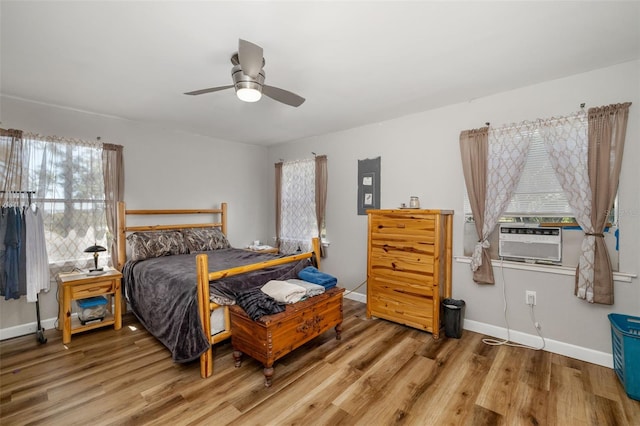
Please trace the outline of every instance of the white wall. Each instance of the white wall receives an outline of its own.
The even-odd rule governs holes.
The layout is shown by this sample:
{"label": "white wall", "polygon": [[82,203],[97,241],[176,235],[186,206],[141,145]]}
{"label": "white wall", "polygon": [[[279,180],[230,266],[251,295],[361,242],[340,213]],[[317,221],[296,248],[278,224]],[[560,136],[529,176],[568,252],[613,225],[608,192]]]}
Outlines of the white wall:
{"label": "white wall", "polygon": [[[327,228],[331,247],[323,265],[324,270],[337,276],[342,286],[352,290],[366,279],[366,245],[367,217],[356,215],[357,160],[381,156],[381,208],[396,208],[413,194],[420,197],[422,208],[455,209],[454,255],[462,255],[462,220],[464,181],[460,162],[459,135],[462,130],[482,127],[488,121],[494,126],[557,115],[566,115],[578,110],[581,103],[591,107],[632,100],[619,190],[620,228],[620,271],[637,274],[640,269],[640,223],[639,159],[640,89],[639,84],[640,62],[635,61],[442,108],[337,133],[320,136],[271,147],[268,153],[272,162],[308,157],[314,152],[328,155],[329,182],[327,208]],[[574,277],[514,270],[504,270],[511,328],[527,335],[535,335],[524,300],[525,290],[535,290],[537,294],[536,318],[541,323],[544,336],[568,349],[572,344],[587,351],[611,353],[610,328],[606,315],[610,312],[640,315],[640,290],[637,278],[630,283],[615,282],[615,304],[611,306],[591,305],[573,297]],[[453,297],[465,300],[467,324],[503,327],[502,276],[499,269],[494,270],[498,284],[494,286],[478,285],[473,282],[468,264],[453,262]],[[356,292],[367,294],[364,285]]]}
{"label": "white wall", "polygon": [[[230,242],[235,246],[245,246],[257,239],[265,240],[270,234],[266,231],[274,227],[263,209],[272,197],[265,176],[273,177],[272,166],[265,161],[267,148],[235,143],[182,133],[152,125],[33,103],[2,96],[0,100],[0,120],[3,128],[15,128],[47,135],[54,135],[92,140],[99,136],[103,142],[124,145],[125,177],[125,201],[130,209],[177,208],[214,208],[227,201],[229,210],[228,233]],[[27,324],[36,322],[34,304],[27,304],[23,298],[17,301],[0,301],[1,331]],[[42,321],[57,317],[56,288],[41,296]]]}

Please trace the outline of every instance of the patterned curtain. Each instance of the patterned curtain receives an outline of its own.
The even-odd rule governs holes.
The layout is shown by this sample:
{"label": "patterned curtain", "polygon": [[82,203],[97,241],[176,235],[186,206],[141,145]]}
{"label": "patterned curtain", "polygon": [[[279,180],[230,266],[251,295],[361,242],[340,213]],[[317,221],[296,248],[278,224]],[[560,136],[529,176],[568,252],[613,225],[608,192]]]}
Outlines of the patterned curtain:
{"label": "patterned curtain", "polygon": [[584,234],[576,275],[575,295],[591,303],[613,304],[613,280],[612,269],[603,233],[617,190],[627,125],[629,103],[589,109],[588,115],[582,111],[572,116],[539,121],[540,126],[550,158],[558,179],[566,195],[574,215]]}
{"label": "patterned curtain", "polygon": [[[533,129],[532,124],[527,122],[516,125],[512,125],[488,130],[488,139],[484,195],[484,207],[482,216],[476,214],[472,204],[472,209],[476,223],[479,239],[475,246],[471,261],[471,268],[474,273],[474,282],[486,284],[495,284],[489,252],[489,236],[497,224],[500,217],[509,203],[524,169],[525,164]],[[463,170],[467,168],[472,154],[463,152]],[[473,173],[470,169],[465,175],[466,182],[473,179]],[[480,192],[476,189],[474,197],[478,198],[483,197]],[[476,208],[480,208],[480,201],[475,200]],[[479,151],[475,154],[484,155],[484,151]],[[469,182],[466,189],[470,192]],[[478,223],[482,223],[481,229]]]}
{"label": "patterned curtain", "polygon": [[555,118],[540,121],[540,133],[543,138],[552,165],[576,220],[586,234],[582,242],[580,255],[576,272],[577,290],[576,294],[580,298],[593,301],[594,260],[595,244],[594,230],[591,224],[591,212],[592,192],[589,184],[588,167],[587,115],[582,111],[571,116]]}
{"label": "patterned curtain", "polygon": [[294,253],[299,250],[308,251],[312,249],[311,239],[319,234],[316,216],[315,185],[315,163],[314,159],[283,162],[281,180],[281,226],[279,238],[281,253]]}
{"label": "patterned curtain", "polygon": [[[572,209],[574,217],[585,233],[576,273],[575,295],[592,303],[613,304],[613,276],[603,232],[617,192],[630,103],[625,103],[590,109],[588,115],[582,112],[566,117],[558,117],[488,130],[487,137],[484,129],[462,131],[460,138],[461,154],[468,194],[479,237],[471,261],[475,281],[479,283],[493,283],[487,240],[512,197],[524,168],[533,132],[539,132],[543,139],[554,171]],[[485,136],[489,141],[484,149]]]}

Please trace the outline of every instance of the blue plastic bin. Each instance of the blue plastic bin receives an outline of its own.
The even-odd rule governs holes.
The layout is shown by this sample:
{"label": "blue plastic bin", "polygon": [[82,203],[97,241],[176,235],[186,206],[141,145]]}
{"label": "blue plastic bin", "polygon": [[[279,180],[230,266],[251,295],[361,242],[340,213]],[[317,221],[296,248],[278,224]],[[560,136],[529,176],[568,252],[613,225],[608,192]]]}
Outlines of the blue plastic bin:
{"label": "blue plastic bin", "polygon": [[78,318],[83,326],[84,325],[89,322],[97,321],[101,321],[104,319],[106,312],[107,299],[102,296],[97,296],[84,299],[75,300],[78,307]]}
{"label": "blue plastic bin", "polygon": [[611,329],[613,353],[614,369],[624,387],[626,392],[629,397],[636,400],[640,400],[640,317],[612,313],[608,315],[611,325]]}

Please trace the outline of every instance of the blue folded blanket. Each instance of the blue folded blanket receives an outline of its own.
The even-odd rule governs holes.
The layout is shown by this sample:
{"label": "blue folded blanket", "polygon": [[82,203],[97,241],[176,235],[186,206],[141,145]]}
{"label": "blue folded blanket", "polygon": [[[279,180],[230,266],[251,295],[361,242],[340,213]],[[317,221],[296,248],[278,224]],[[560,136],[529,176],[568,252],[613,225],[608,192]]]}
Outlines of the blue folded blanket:
{"label": "blue folded blanket", "polygon": [[325,273],[321,272],[316,268],[311,266],[305,268],[298,273],[298,277],[303,280],[313,283],[321,285],[326,289],[336,286],[337,282],[337,278]]}

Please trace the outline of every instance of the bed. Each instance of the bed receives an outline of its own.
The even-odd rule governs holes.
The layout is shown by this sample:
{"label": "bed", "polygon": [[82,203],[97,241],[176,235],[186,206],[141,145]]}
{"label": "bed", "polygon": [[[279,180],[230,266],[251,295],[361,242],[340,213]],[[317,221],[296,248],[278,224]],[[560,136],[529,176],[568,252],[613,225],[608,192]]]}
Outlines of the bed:
{"label": "bed", "polygon": [[[213,374],[213,345],[231,337],[235,353],[246,353],[265,364],[265,385],[270,386],[273,361],[334,326],[339,340],[342,320],[342,289],[332,288],[331,297],[311,297],[299,304],[274,306],[273,300],[256,290],[265,283],[297,279],[301,271],[313,270],[319,260],[319,241],[313,240],[313,251],[284,256],[284,255],[231,248],[226,239],[227,227],[227,203],[222,203],[219,209],[129,210],[122,201],[118,206],[118,269],[122,271],[125,296],[133,312],[148,331],[168,348],[175,362],[200,361],[201,377],[206,378]],[[128,226],[127,218],[134,215],[142,216],[157,215],[182,218],[186,215],[207,215],[214,218],[214,222]],[[277,337],[278,341],[286,342],[287,350],[273,354],[273,336],[269,325],[274,317],[282,324],[289,322],[292,333]],[[264,343],[255,343],[243,333],[255,334],[266,329]],[[234,316],[237,329],[240,320],[245,321],[237,339],[233,339],[233,324],[230,308],[235,312]],[[316,321],[309,333],[301,322]],[[326,316],[327,302],[332,315]],[[322,315],[318,314],[320,306],[324,306]]]}

